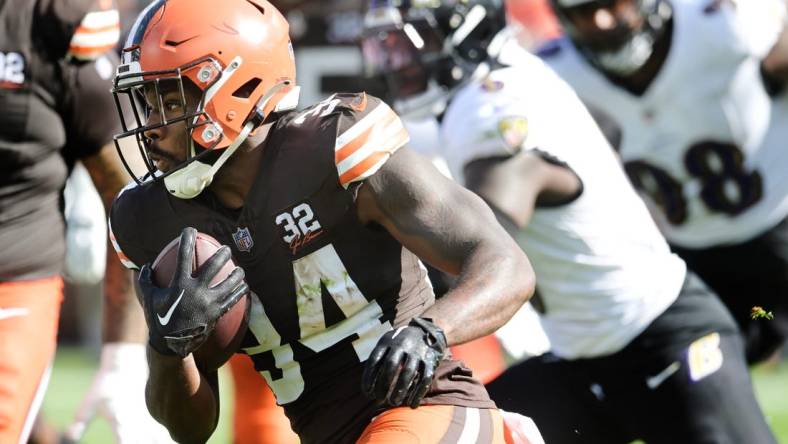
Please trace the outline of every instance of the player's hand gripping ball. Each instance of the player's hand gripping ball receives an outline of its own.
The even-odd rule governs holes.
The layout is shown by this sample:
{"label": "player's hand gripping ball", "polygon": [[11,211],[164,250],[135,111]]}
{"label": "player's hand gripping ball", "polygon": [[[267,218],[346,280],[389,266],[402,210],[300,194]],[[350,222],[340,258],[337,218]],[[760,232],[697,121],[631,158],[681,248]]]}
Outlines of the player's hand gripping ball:
{"label": "player's hand gripping ball", "polygon": [[381,401],[390,406],[399,406],[406,405],[416,409],[431,385],[435,372],[443,357],[448,346],[443,331],[429,319],[416,317],[409,324],[386,333],[382,336],[366,362],[362,380],[362,390],[368,397]]}
{"label": "player's hand gripping ball", "polygon": [[185,357],[192,352],[199,367],[214,371],[230,358],[238,349],[247,327],[246,320],[250,303],[248,286],[244,281],[244,271],[233,263],[229,247],[220,245],[215,239],[188,226],[180,236],[165,247],[153,263],[142,267],[139,278],[143,306],[149,330],[149,342],[152,348],[161,354]]}

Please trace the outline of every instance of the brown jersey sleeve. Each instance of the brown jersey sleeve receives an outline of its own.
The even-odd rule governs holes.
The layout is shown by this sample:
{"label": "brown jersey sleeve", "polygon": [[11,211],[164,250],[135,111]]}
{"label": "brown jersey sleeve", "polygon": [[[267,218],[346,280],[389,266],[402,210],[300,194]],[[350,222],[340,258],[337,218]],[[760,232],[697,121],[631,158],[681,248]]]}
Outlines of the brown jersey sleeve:
{"label": "brown jersey sleeve", "polygon": [[66,129],[66,144],[62,152],[67,159],[76,159],[94,154],[107,144],[112,142],[113,136],[121,131],[120,122],[117,109],[112,95],[109,91],[112,86],[112,76],[118,61],[117,56],[111,53],[96,60],[77,66],[69,67],[73,71],[70,81],[71,85],[63,112],[64,125]]}
{"label": "brown jersey sleeve", "polygon": [[170,196],[161,182],[146,182],[141,185],[133,183],[120,192],[113,202],[109,219],[110,239],[121,261],[127,268],[138,269],[143,265],[154,260],[166,244],[176,237],[185,224],[178,214],[181,210],[174,207],[178,202],[170,202]]}
{"label": "brown jersey sleeve", "polygon": [[133,228],[136,222],[134,220],[135,216],[134,199],[129,196],[135,192],[136,183],[128,186],[118,194],[113,203],[110,213],[108,226],[110,241],[118,256],[122,264],[127,268],[138,270],[146,261],[139,249],[135,247]]}
{"label": "brown jersey sleeve", "polygon": [[357,94],[338,94],[332,97],[341,101],[340,115],[334,149],[335,161],[340,184],[346,188],[355,183],[361,182],[376,172],[390,157],[398,149],[408,142],[409,136],[397,114],[385,103],[375,97],[362,93]]}
{"label": "brown jersey sleeve", "polygon": [[117,42],[120,34],[119,18],[115,0],[38,0],[36,7],[36,17],[34,25],[34,35],[38,36],[42,45],[52,60],[56,60],[67,57],[79,60],[92,60],[112,49]]}

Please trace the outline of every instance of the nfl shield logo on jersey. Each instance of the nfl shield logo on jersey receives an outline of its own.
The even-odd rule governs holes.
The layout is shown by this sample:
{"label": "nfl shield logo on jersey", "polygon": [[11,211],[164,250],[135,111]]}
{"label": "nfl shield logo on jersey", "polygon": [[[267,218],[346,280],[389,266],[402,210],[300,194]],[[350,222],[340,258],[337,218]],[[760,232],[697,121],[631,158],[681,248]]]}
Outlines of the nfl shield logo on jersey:
{"label": "nfl shield logo on jersey", "polygon": [[233,234],[233,238],[236,245],[239,251],[249,252],[254,244],[253,240],[249,231],[247,227],[243,228],[239,227]]}

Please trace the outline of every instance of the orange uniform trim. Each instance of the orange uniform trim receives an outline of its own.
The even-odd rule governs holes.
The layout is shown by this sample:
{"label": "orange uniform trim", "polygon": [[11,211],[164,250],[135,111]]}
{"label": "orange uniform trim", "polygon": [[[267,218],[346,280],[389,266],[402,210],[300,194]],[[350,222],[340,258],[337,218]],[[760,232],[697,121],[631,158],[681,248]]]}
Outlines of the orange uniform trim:
{"label": "orange uniform trim", "polygon": [[47,369],[51,362],[55,351],[58,321],[63,292],[63,282],[62,277],[57,276],[38,280],[6,282],[0,283],[0,443],[18,443],[27,423],[37,414],[37,405],[33,402],[43,383]]}
{"label": "orange uniform trim", "polygon": [[111,45],[95,46],[96,47],[90,46],[91,47],[83,46],[69,46],[69,52],[75,55],[96,55],[101,54],[114,48],[115,44],[109,44]]}
{"label": "orange uniform trim", "polygon": [[250,358],[242,354],[235,354],[228,363],[232,372],[234,391],[233,444],[297,444],[299,440],[298,436],[291,430],[290,423],[284,413],[283,408],[277,405],[275,396],[261,375],[256,371]]}
{"label": "orange uniform trim", "polygon": [[361,134],[343,147],[336,151],[335,156],[335,163],[339,163],[341,162],[354,153],[362,146],[365,144],[374,127],[375,126],[371,126],[371,127],[362,132]]}
{"label": "orange uniform trim", "polygon": [[352,182],[363,175],[368,170],[390,154],[386,152],[374,152],[339,177],[340,183],[344,185]]}
{"label": "orange uniform trim", "polygon": [[356,164],[344,173],[340,175],[339,180],[341,185],[345,186],[354,181],[367,177],[376,171],[374,168],[382,159],[389,156],[409,140],[409,135],[403,127],[391,140],[387,141],[386,145],[379,148],[374,152]]}
{"label": "orange uniform trim", "polygon": [[392,112],[390,112],[368,128],[351,141],[337,151],[335,155],[335,162],[339,163],[357,151],[374,137],[399,118]]}
{"label": "orange uniform trim", "polygon": [[447,405],[423,405],[415,409],[405,407],[393,408],[382,413],[373,419],[356,442],[358,444],[455,444],[462,438],[463,442],[471,442],[479,444],[511,444],[506,435],[502,418],[498,409],[484,409]]}

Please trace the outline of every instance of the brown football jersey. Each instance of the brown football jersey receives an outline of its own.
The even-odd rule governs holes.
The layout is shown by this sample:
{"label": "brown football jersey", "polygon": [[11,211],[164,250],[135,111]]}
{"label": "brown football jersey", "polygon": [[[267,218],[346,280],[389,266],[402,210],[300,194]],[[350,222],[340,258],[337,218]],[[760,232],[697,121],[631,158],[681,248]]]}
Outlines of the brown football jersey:
{"label": "brown football jersey", "polygon": [[[110,77],[114,71],[116,58],[106,52],[118,38],[112,27],[118,23],[118,14],[111,1],[85,0],[0,0],[0,135],[0,251],[0,282],[43,278],[60,273],[65,252],[62,191],[70,168],[77,159],[94,154],[111,141],[120,126],[113,98],[108,92],[112,84]],[[93,26],[106,30],[96,37]]]}
{"label": "brown football jersey", "polygon": [[[237,264],[245,269],[248,284],[256,295],[242,352],[249,355],[276,395],[303,442],[353,442],[382,407],[364,397],[360,390],[362,365],[382,334],[422,313],[435,300],[422,262],[381,227],[361,224],[357,216],[354,203],[357,187],[384,164],[391,154],[407,142],[407,135],[398,117],[385,103],[363,94],[337,94],[314,106],[282,117],[271,130],[255,182],[242,209],[236,213],[222,210],[208,191],[189,201],[175,198],[158,182],[132,187],[117,197],[111,216],[113,242],[126,266],[133,267],[152,261],[163,247],[189,225],[231,247]],[[493,406],[481,384],[457,361],[445,360],[438,369],[435,382],[423,402],[427,404],[450,404],[484,408]]]}

